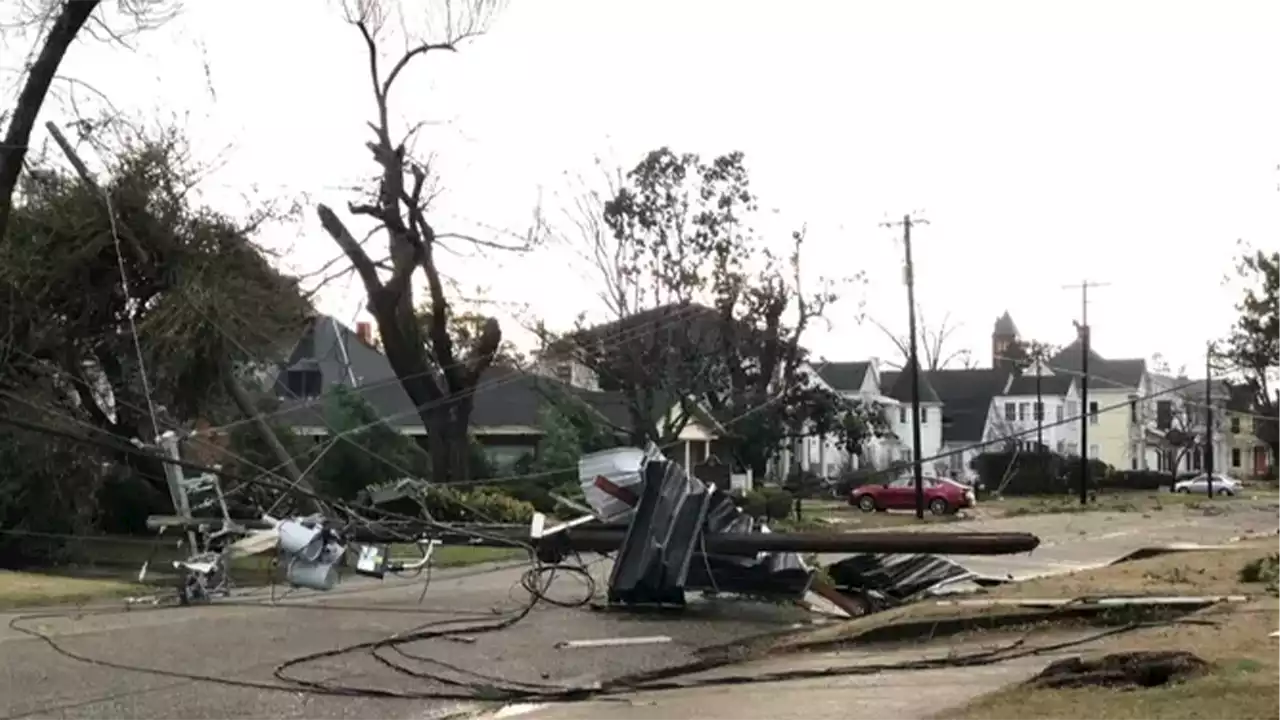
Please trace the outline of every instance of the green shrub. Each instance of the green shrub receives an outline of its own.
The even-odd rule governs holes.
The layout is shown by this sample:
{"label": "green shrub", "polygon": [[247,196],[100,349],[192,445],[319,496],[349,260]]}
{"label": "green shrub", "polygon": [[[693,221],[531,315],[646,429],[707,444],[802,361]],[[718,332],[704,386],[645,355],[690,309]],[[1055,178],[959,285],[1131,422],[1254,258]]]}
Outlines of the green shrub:
{"label": "green shrub", "polygon": [[[1074,492],[1079,488],[1080,474],[1079,457],[1067,457],[1051,452],[1024,452],[1002,451],[980,454],[970,463],[970,467],[977,472],[984,492],[995,492],[1004,483],[1002,495],[1013,496],[1061,495]],[[1090,459],[1090,489],[1095,489],[1103,483],[1111,470],[1109,466],[1097,459]]]}
{"label": "green shrub", "polygon": [[426,509],[435,520],[446,522],[475,522],[526,523],[530,521],[535,510],[533,505],[494,488],[483,488],[467,491],[447,487],[433,486],[424,490],[423,499]]}
{"label": "green shrub", "polygon": [[765,502],[765,516],[769,521],[782,519],[791,515],[794,501],[794,495],[783,488],[769,487],[763,490]]}
{"label": "green shrub", "polygon": [[1147,491],[1156,491],[1171,487],[1174,483],[1174,477],[1172,473],[1161,472],[1149,470],[1124,470],[1105,475],[1098,483],[1100,488],[1109,489]]}

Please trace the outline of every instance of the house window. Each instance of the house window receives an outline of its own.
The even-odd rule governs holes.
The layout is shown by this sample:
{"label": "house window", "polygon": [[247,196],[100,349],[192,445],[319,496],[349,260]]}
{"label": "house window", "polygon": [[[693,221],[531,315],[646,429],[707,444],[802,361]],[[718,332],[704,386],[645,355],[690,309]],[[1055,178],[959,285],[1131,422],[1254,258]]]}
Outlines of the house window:
{"label": "house window", "polygon": [[1065,453],[1065,441],[1059,440],[1056,445],[1056,452],[1061,455]]}
{"label": "house window", "polygon": [[1091,444],[1089,447],[1089,458],[1097,458],[1099,454],[1099,446],[1095,444]]}
{"label": "house window", "polygon": [[1241,465],[1241,450],[1238,448],[1231,448],[1231,464],[1233,468],[1239,468]]}
{"label": "house window", "polygon": [[1065,420],[1065,415],[1064,406],[1058,404],[1055,409],[1056,411],[1056,421],[1061,422]]}
{"label": "house window", "polygon": [[1091,401],[1089,404],[1089,424],[1094,425],[1098,424],[1098,415],[1099,407],[1097,401]]}
{"label": "house window", "polygon": [[920,409],[921,417],[920,424],[927,424],[929,416],[928,409],[929,408],[925,407]]}
{"label": "house window", "polygon": [[1230,432],[1233,434],[1239,434],[1241,431],[1241,424],[1239,416],[1232,416],[1230,419]]}
{"label": "house window", "polygon": [[1074,419],[1078,414],[1078,405],[1076,401],[1068,401],[1067,406],[1067,415]]}
{"label": "house window", "polygon": [[905,407],[899,407],[899,424],[907,424],[907,411]]}
{"label": "house window", "polygon": [[1005,402],[1005,420],[1010,422],[1016,419],[1016,404],[1011,402]]}
{"label": "house window", "polygon": [[1172,415],[1173,413],[1172,402],[1168,400],[1157,401],[1156,418],[1157,429],[1166,430],[1172,428]]}
{"label": "house window", "polygon": [[296,398],[315,398],[321,396],[322,376],[320,371],[316,369],[304,369],[302,370],[289,370],[286,374],[286,386],[290,394]]}
{"label": "house window", "polygon": [[1197,448],[1189,453],[1189,457],[1190,469],[1196,471],[1201,470],[1202,460],[1202,454],[1200,449]]}
{"label": "house window", "polygon": [[[1136,396],[1129,396],[1130,416],[1131,422],[1136,423],[1138,422],[1138,402]],[[1096,404],[1091,403],[1091,407]]]}
{"label": "house window", "polygon": [[1044,406],[1042,402],[1036,402],[1034,408],[1034,419],[1039,421],[1044,419]]}
{"label": "house window", "polygon": [[1139,447],[1135,444],[1131,444],[1130,448],[1131,464],[1131,470],[1139,470]]}
{"label": "house window", "polygon": [[902,452],[902,460],[905,462],[912,462],[912,449],[908,448],[904,448]]}
{"label": "house window", "polygon": [[1066,446],[1066,454],[1069,456],[1074,456],[1078,454],[1078,447],[1077,443],[1073,442],[1068,442]]}
{"label": "house window", "polygon": [[1030,403],[1023,402],[1018,404],[1018,421],[1025,421],[1027,418],[1027,416]]}

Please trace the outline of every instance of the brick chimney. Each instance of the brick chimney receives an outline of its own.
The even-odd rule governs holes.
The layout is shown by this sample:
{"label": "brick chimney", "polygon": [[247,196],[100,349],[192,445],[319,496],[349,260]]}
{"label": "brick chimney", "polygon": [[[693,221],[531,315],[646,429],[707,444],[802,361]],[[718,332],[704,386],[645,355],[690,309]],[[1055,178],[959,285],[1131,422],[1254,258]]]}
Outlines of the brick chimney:
{"label": "brick chimney", "polygon": [[356,323],[356,333],[360,340],[366,344],[372,346],[373,344],[372,327],[371,323],[362,321]]}

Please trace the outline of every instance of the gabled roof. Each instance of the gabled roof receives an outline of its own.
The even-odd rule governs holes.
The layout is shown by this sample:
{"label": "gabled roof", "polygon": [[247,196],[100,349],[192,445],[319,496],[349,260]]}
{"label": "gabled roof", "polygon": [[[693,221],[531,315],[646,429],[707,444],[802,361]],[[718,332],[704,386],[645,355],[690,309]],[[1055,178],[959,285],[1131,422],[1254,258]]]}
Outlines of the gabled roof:
{"label": "gabled roof", "polygon": [[[910,402],[912,398],[912,388],[910,368],[912,363],[909,361],[902,371],[882,373],[880,378],[881,390],[885,396],[903,402]],[[925,403],[938,403],[942,402],[930,381],[931,373],[922,370],[919,374],[919,401]]]}
{"label": "gabled roof", "polygon": [[[1039,393],[1044,396],[1056,396],[1065,395],[1071,387],[1076,378],[1072,374],[1063,372],[1050,375],[1039,375]],[[1014,377],[1006,390],[1000,394],[1008,396],[1033,396],[1037,394],[1037,375],[1023,374]]]}
{"label": "gabled roof", "polygon": [[[336,385],[349,386],[367,402],[376,414],[393,427],[420,427],[421,423],[415,406],[405,391],[386,357],[375,348],[361,341],[356,333],[330,317],[320,315],[281,369],[315,369],[320,371],[322,388],[328,389]],[[627,428],[630,424],[628,401],[621,393],[592,391],[570,386],[557,379],[505,366],[492,366],[482,374],[475,393],[471,421],[474,428],[517,427],[538,427],[540,409],[554,397],[582,403],[616,428]],[[328,427],[324,399],[299,399],[292,396],[281,372],[275,381],[275,394],[284,404],[273,418],[292,426]],[[694,407],[694,417],[709,429],[724,431],[719,423],[701,407]],[[662,418],[676,403],[659,398],[654,402]],[[349,375],[347,357],[352,371]]]}
{"label": "gabled roof", "polygon": [[820,377],[835,390],[849,392],[861,389],[871,364],[865,361],[858,362],[829,362],[817,365],[816,370]]}
{"label": "gabled roof", "polygon": [[[1146,370],[1146,361],[1142,359],[1123,359],[1109,360],[1102,357],[1090,347],[1088,387],[1101,390],[1112,389],[1132,389],[1138,387]],[[1080,377],[1082,369],[1082,346],[1079,338],[1051,357],[1047,364],[1055,373]]]}
{"label": "gabled roof", "polygon": [[1004,391],[1011,378],[1011,373],[1006,369],[982,369],[941,370],[929,373],[930,381],[943,402],[943,441],[957,443],[976,443],[982,440],[991,399]]}

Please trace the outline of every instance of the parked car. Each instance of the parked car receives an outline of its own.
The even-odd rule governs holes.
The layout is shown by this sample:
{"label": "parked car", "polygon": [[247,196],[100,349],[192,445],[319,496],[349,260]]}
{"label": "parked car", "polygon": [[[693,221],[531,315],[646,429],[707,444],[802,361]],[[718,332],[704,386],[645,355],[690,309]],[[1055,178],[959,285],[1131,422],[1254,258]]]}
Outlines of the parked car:
{"label": "parked car", "polygon": [[[914,478],[904,477],[881,484],[867,484],[853,489],[849,495],[848,503],[867,512],[890,510],[913,510],[916,506]],[[925,505],[933,515],[943,515],[955,512],[960,509],[973,507],[976,500],[972,489],[956,481],[926,476],[923,480],[923,488]]]}
{"label": "parked car", "polygon": [[[1207,494],[1209,490],[1209,482],[1207,474],[1201,474],[1190,479],[1178,481],[1174,488],[1174,492],[1188,494],[1192,493],[1201,494]],[[1228,476],[1214,473],[1212,484],[1214,494],[1221,494],[1229,496],[1233,496],[1241,491],[1241,483],[1237,480]]]}

